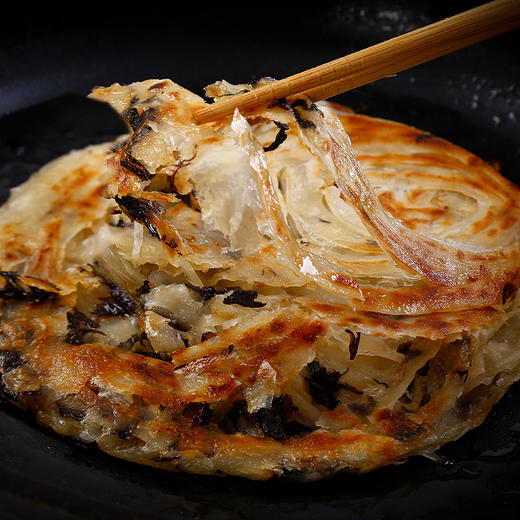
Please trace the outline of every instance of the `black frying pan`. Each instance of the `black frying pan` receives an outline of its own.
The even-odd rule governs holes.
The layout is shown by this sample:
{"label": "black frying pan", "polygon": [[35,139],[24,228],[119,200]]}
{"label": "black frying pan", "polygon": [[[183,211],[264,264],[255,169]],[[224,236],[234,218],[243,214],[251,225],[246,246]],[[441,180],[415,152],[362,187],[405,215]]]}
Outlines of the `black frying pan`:
{"label": "black frying pan", "polygon": [[[9,188],[22,182],[39,166],[71,149],[110,139],[126,129],[108,107],[85,99],[92,86],[168,77],[201,95],[203,87],[218,78],[243,83],[265,76],[281,78],[475,6],[483,2],[453,2],[448,6],[412,1],[355,2],[314,2],[312,8],[296,2],[257,2],[255,6],[227,3],[209,8],[195,3],[184,8],[153,3],[113,7],[75,4],[75,12],[36,11],[26,5],[2,24],[0,58],[0,199],[5,201]],[[6,403],[0,403],[0,518],[105,519],[256,518],[307,519],[488,518],[495,515],[514,519],[520,509],[520,388],[517,384],[507,393],[482,426],[440,450],[441,463],[417,457],[403,465],[388,467],[363,476],[342,475],[323,482],[299,484],[282,481],[252,482],[235,478],[203,477],[167,473],[110,458],[94,448],[85,448],[40,428],[31,417]],[[498,165],[505,176],[520,183],[520,31],[515,31],[336,98],[361,113],[402,121],[441,136]]]}

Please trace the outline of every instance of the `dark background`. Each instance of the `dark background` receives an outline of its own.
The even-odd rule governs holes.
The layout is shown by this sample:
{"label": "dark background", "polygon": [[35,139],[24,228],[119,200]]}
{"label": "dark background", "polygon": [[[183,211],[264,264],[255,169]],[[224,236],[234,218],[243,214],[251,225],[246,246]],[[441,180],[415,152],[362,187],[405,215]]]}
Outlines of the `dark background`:
{"label": "dark background", "polygon": [[[308,6],[295,2],[234,3],[177,5],[151,2],[123,6],[74,3],[62,8],[21,5],[4,18],[0,36],[0,200],[5,200],[9,188],[18,184],[44,163],[74,148],[111,139],[125,128],[108,106],[85,99],[93,86],[167,77],[202,96],[205,85],[219,79],[245,83],[267,75],[279,79],[478,5],[484,2],[351,1],[347,2],[320,1]],[[324,482],[299,484],[282,481],[262,483],[225,478],[169,474],[109,458],[95,449],[81,447],[37,426],[32,418],[6,403],[0,404],[0,519],[40,518],[67,519],[265,518],[306,519],[488,518],[493,515],[517,519],[520,506],[520,390],[516,384],[494,410],[483,426],[441,450],[442,463],[416,457],[403,465],[385,468],[364,476],[343,475]],[[498,165],[505,176],[520,182],[520,34],[517,30],[345,94],[335,99],[363,113],[398,120],[445,138]]]}

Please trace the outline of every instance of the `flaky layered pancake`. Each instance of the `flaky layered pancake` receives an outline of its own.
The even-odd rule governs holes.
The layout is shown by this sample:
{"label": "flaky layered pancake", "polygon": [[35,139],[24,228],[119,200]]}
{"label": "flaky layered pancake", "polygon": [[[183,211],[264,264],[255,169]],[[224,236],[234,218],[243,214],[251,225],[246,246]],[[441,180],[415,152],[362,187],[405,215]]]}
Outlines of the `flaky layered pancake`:
{"label": "flaky layered pancake", "polygon": [[[426,132],[395,122],[359,115],[339,105],[302,99],[280,100],[269,107],[198,126],[192,114],[206,102],[168,79],[93,89],[92,98],[109,103],[128,125],[128,133],[115,141],[75,151],[48,164],[15,190],[0,211],[0,390],[5,398],[34,413],[40,424],[120,458],[172,471],[235,475],[261,480],[283,475],[310,481],[343,471],[364,472],[420,454],[431,457],[439,447],[477,426],[520,374],[520,321],[517,292],[520,276],[520,213],[518,188],[473,154]],[[205,89],[214,102],[253,87],[220,81]]]}

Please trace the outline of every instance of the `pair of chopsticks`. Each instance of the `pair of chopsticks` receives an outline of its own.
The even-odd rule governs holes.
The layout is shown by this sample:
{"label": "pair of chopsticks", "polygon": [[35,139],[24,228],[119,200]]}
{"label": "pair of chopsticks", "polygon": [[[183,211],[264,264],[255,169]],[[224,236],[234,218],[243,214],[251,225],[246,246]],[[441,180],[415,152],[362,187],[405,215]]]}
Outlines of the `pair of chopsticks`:
{"label": "pair of chopsticks", "polygon": [[303,94],[314,102],[326,99],[426,62],[463,48],[520,27],[520,0],[496,0],[491,2],[396,37],[351,54],[255,89],[203,107],[195,112],[194,117],[198,124],[206,123],[232,114],[236,108],[243,112],[271,104],[276,100]]}

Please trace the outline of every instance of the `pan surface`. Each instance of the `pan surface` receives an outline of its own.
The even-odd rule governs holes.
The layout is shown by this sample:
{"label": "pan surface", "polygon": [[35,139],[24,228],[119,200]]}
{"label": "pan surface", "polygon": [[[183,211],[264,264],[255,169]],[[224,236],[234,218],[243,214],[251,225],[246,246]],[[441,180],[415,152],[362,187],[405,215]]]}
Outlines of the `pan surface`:
{"label": "pan surface", "polygon": [[[204,86],[218,79],[244,83],[266,76],[281,78],[475,6],[483,2],[453,2],[448,6],[416,1],[355,1],[314,3],[310,8],[301,3],[256,3],[250,12],[246,4],[195,5],[183,7],[151,4],[124,7],[76,6],[74,11],[21,11],[6,22],[0,40],[0,201],[5,201],[10,188],[20,183],[44,163],[75,148],[111,139],[125,130],[121,121],[108,107],[85,99],[92,86],[168,77],[201,95]],[[480,427],[440,450],[440,463],[420,458],[360,476],[341,475],[326,481],[304,484],[283,481],[253,482],[238,479],[171,474],[110,458],[94,448],[80,446],[39,427],[31,417],[5,402],[0,402],[0,519],[48,518],[59,519],[250,519],[263,518],[300,519],[489,518],[491,514],[516,519],[520,508],[520,385],[515,384]],[[520,31],[512,32],[335,98],[361,113],[402,121],[454,142],[499,167],[505,176],[520,184]]]}

